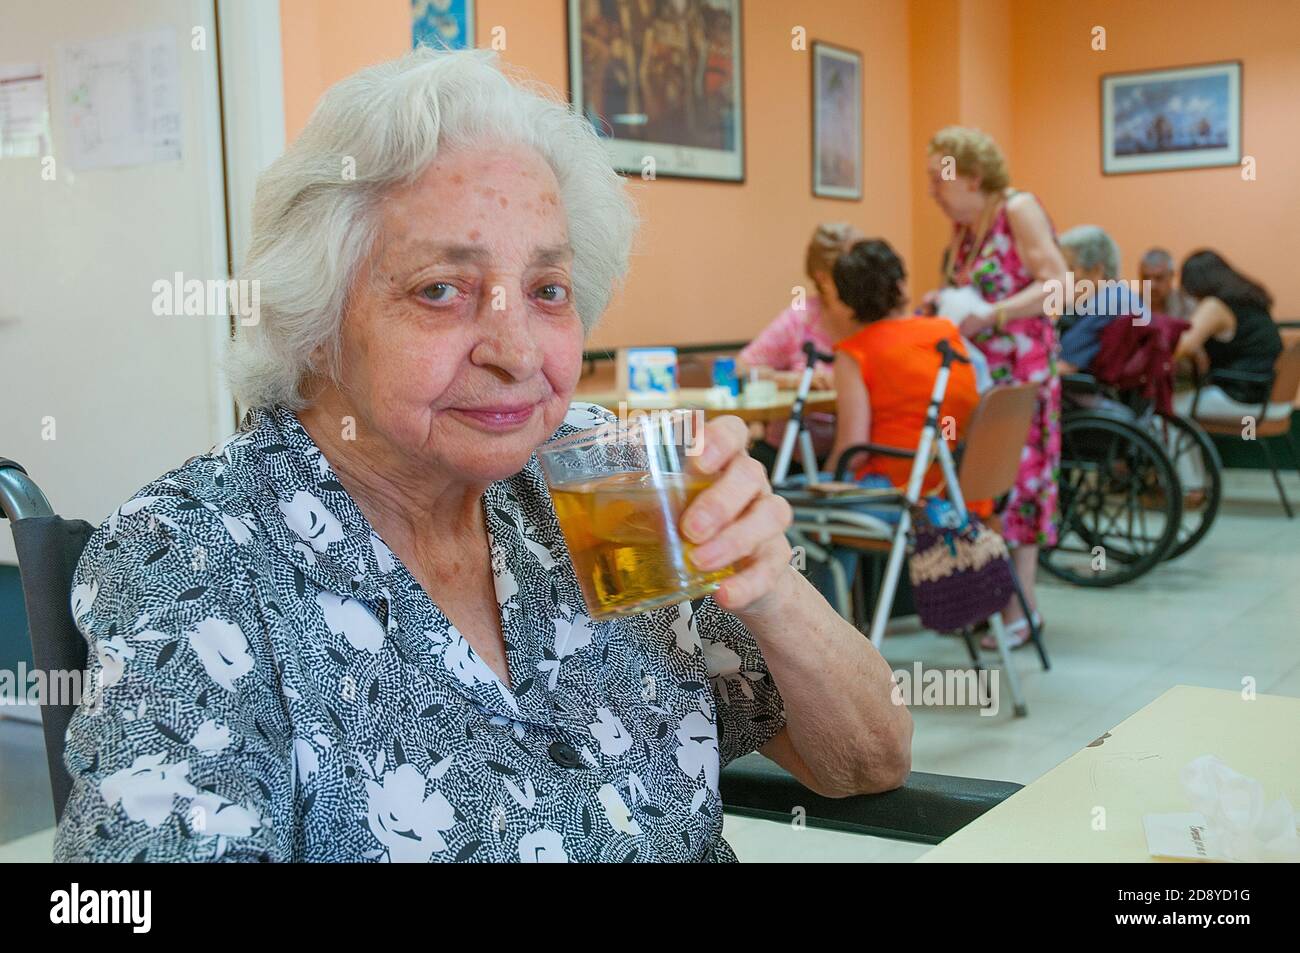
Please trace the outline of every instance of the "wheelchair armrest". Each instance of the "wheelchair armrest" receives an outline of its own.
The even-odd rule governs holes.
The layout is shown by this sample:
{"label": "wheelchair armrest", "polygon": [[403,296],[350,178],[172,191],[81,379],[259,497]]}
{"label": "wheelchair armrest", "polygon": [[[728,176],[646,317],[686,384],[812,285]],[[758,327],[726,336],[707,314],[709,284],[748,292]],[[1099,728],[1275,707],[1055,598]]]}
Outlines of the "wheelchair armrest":
{"label": "wheelchair armrest", "polygon": [[835,481],[843,480],[848,468],[848,463],[852,457],[861,452],[873,453],[903,459],[912,459],[915,455],[915,451],[881,445],[868,442],[850,446],[842,452],[837,463],[834,476]]}
{"label": "wheelchair armrest", "polygon": [[1083,392],[1096,393],[1100,392],[1102,388],[1100,381],[1093,374],[1080,372],[1061,374],[1060,378],[1063,389]]}
{"label": "wheelchair armrest", "polygon": [[14,522],[27,518],[49,516],[53,515],[53,509],[45,496],[21,465],[11,459],[0,457],[0,515]]}
{"label": "wheelchair armrest", "polygon": [[937,844],[1022,788],[1016,783],[913,772],[902,787],[885,793],[831,799],[814,793],[773,762],[756,753],[734,761],[721,771],[721,795],[725,810],[734,814],[788,823],[798,807],[806,812],[804,819],[808,826],[920,843]]}

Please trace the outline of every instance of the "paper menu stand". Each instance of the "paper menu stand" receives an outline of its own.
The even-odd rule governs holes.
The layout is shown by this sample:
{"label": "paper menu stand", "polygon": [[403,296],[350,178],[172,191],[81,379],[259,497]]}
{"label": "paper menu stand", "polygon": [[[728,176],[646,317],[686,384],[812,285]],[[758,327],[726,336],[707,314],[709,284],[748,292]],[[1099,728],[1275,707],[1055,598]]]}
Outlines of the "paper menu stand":
{"label": "paper menu stand", "polygon": [[616,371],[619,392],[630,400],[634,399],[641,403],[670,402],[676,398],[678,389],[677,376],[677,353],[674,347],[632,347],[618,349]]}

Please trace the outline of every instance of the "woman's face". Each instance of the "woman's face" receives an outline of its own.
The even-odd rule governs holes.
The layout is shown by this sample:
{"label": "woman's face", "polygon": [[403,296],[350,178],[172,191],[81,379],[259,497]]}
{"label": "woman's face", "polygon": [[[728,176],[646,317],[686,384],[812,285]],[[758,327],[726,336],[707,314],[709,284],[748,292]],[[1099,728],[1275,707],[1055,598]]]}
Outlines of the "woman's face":
{"label": "woman's face", "polygon": [[1104,279],[1105,269],[1103,265],[1099,264],[1089,268],[1082,268],[1078,257],[1071,249],[1063,249],[1063,256],[1066,262],[1068,271],[1073,273],[1075,285],[1074,292],[1074,304],[1076,309],[1081,308],[1089,301],[1096,296],[1097,288],[1097,283]]}
{"label": "woman's face", "polygon": [[956,174],[945,169],[943,156],[936,154],[929,156],[927,164],[928,190],[931,197],[949,219],[959,224],[971,224],[977,219],[985,204],[986,198],[979,188],[979,180],[975,177]]}
{"label": "woman's face", "polygon": [[411,184],[392,191],[380,203],[375,247],[356,277],[342,327],[342,392],[358,423],[418,471],[436,469],[465,482],[486,484],[516,473],[562,421],[580,373],[584,331],[573,302],[567,220],[554,173],[538,153],[520,146],[446,150]]}

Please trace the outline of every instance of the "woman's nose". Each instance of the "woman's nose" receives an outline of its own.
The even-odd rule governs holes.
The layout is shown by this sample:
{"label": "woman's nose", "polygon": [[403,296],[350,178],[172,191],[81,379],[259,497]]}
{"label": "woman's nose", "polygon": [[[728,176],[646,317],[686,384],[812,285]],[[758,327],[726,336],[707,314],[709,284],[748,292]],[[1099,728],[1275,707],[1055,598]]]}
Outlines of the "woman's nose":
{"label": "woman's nose", "polygon": [[536,332],[523,304],[498,295],[486,302],[477,322],[480,330],[479,338],[471,352],[471,360],[477,365],[499,369],[514,379],[524,379],[540,369],[542,350]]}

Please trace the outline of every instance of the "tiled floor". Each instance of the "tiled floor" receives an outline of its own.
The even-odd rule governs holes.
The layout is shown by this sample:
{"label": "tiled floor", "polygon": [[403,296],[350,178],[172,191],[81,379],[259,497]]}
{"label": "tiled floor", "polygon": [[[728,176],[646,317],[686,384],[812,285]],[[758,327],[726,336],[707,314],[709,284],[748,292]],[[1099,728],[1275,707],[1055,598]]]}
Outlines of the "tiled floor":
{"label": "tiled floor", "polygon": [[[1031,651],[1015,655],[1030,709],[1028,718],[1013,718],[1004,689],[1003,709],[997,717],[981,717],[975,709],[915,708],[914,768],[922,771],[1030,782],[1177,683],[1240,689],[1245,678],[1253,678],[1259,693],[1300,695],[1300,520],[1285,521],[1267,473],[1232,471],[1227,476],[1227,501],[1212,533],[1198,548],[1131,585],[1109,590],[1084,590],[1043,582],[1040,594],[1053,670],[1042,673]],[[39,728],[0,719],[0,861],[49,859],[52,821]],[[724,832],[742,860],[911,860],[925,851],[925,847],[729,816]],[[901,623],[885,640],[885,655],[896,670],[920,660],[928,667],[966,666],[962,644]],[[1291,475],[1286,485],[1294,500],[1300,501],[1300,481]]]}

